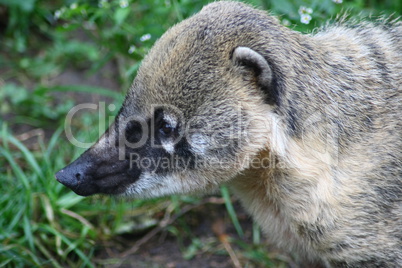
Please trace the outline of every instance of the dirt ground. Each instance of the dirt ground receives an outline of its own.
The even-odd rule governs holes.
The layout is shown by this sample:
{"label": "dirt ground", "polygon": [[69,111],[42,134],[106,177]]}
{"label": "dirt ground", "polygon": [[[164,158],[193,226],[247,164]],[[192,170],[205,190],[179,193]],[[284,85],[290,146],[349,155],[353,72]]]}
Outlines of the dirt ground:
{"label": "dirt ground", "polygon": [[[184,259],[183,253],[191,244],[191,238],[185,236],[184,241],[180,241],[177,237],[170,234],[165,230],[157,233],[139,247],[135,245],[148,234],[151,230],[147,232],[136,236],[128,235],[118,237],[113,241],[99,250],[97,257],[101,263],[105,260],[112,258],[117,262],[110,267],[220,267],[224,268],[233,266],[229,256],[227,254],[223,255],[219,255],[208,252],[203,252],[196,254],[190,259]],[[180,217],[177,221],[183,221],[189,228],[195,238],[205,242],[209,241],[213,241],[216,247],[220,247],[217,237],[212,230],[212,226],[215,221],[224,219],[218,214],[225,215],[225,210],[220,206],[212,206],[204,205]],[[125,256],[124,252],[129,251],[134,247],[139,249],[138,250]],[[216,209],[212,213],[208,213],[210,209]],[[172,224],[178,228],[179,222]]]}
{"label": "dirt ground", "polygon": [[[173,228],[181,229],[181,223],[185,223],[187,230],[186,231],[192,235],[184,234],[177,236],[173,236],[166,230],[162,230],[151,237],[143,244],[137,247],[139,241],[143,240],[152,230],[138,236],[128,235],[116,237],[100,247],[96,255],[95,262],[101,266],[117,268],[142,267],[146,268],[151,267],[184,268],[188,267],[201,268],[207,267],[220,268],[236,267],[234,257],[230,256],[219,238],[223,235],[227,237],[230,242],[230,246],[239,262],[241,267],[267,267],[244,258],[244,248],[241,248],[236,241],[241,241],[248,245],[252,248],[252,222],[248,215],[242,210],[238,202],[234,202],[235,206],[240,223],[244,232],[244,237],[240,238],[237,234],[228,216],[225,208],[223,204],[206,204],[195,208],[182,216],[172,223]],[[267,246],[267,255],[269,254],[280,267],[297,267],[289,257],[281,254],[273,249]],[[189,259],[185,257],[194,239],[198,240],[206,246],[198,249],[196,253]],[[133,249],[137,249],[136,251],[126,255],[125,252],[133,251]],[[263,237],[261,242],[269,244]],[[221,230],[220,235],[217,231],[217,228]],[[275,264],[270,267],[277,267]]]}

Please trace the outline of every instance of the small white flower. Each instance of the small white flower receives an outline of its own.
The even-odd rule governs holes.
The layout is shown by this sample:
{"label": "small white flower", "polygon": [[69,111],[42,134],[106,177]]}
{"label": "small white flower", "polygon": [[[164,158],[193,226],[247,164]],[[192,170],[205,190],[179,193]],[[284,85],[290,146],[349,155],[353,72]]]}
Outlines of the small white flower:
{"label": "small white flower", "polygon": [[70,9],[75,9],[79,6],[78,5],[77,3],[73,3],[70,5]]}
{"label": "small white flower", "polygon": [[58,11],[55,11],[54,18],[56,19],[60,18],[61,14],[62,14],[60,10],[56,10]]}
{"label": "small white flower", "polygon": [[313,13],[313,12],[312,8],[309,8],[302,6],[301,5],[298,11],[299,15],[307,14],[308,15]]}
{"label": "small white flower", "polygon": [[282,25],[287,26],[291,26],[291,22],[289,20],[285,19],[282,20]]}
{"label": "small white flower", "polygon": [[301,17],[301,22],[304,24],[309,24],[309,22],[310,22],[312,18],[311,15],[307,14],[302,14]]}
{"label": "small white flower", "polygon": [[140,37],[140,41],[143,42],[148,40],[151,39],[151,34],[147,33],[149,34],[146,34]]}
{"label": "small white flower", "polygon": [[299,15],[301,16],[300,21],[304,24],[309,24],[312,18],[311,14],[313,13],[313,9],[311,8],[303,7],[305,6],[300,6],[300,7],[298,11]]}
{"label": "small white flower", "polygon": [[125,8],[129,6],[129,4],[127,0],[120,0],[119,4],[121,8]]}
{"label": "small white flower", "polygon": [[128,53],[131,54],[136,50],[136,47],[133,45],[132,44],[129,48]]}
{"label": "small white flower", "polygon": [[333,2],[337,4],[340,4],[344,1],[342,0],[332,0]]}
{"label": "small white flower", "polygon": [[55,11],[54,16],[54,17],[56,20],[60,18],[65,11],[65,7],[63,7],[60,9]]}
{"label": "small white flower", "polygon": [[116,105],[112,103],[113,104],[109,104],[108,107],[109,111],[114,111],[116,109]]}

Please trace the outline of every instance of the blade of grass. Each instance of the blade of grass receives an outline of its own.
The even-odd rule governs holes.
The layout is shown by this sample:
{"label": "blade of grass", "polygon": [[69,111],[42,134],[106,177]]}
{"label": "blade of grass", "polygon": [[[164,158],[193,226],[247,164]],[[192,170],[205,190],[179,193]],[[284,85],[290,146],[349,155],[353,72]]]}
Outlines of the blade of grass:
{"label": "blade of grass", "polygon": [[11,222],[7,227],[8,230],[7,233],[12,233],[13,230],[18,223],[20,223],[22,216],[26,209],[24,204],[23,207],[19,207],[19,211],[16,213]]}
{"label": "blade of grass", "polygon": [[61,233],[47,225],[41,224],[40,227],[40,229],[42,229],[58,237],[68,246],[69,250],[71,250],[76,253],[85,264],[89,267],[94,267],[90,260],[77,246]]}
{"label": "blade of grass", "polygon": [[5,256],[7,256],[11,263],[10,267],[43,267],[38,259],[34,253],[33,253],[28,249],[17,242],[17,244],[13,244],[9,245],[6,247],[1,247],[1,244],[0,247],[0,257]]}
{"label": "blade of grass", "polygon": [[177,0],[173,0],[173,4],[176,15],[179,21],[182,21],[184,17],[182,12],[180,6],[179,2]]}
{"label": "blade of grass", "polygon": [[8,132],[8,127],[7,123],[3,122],[0,119],[1,131],[1,137],[2,143],[4,147],[4,148],[8,150],[8,139],[7,139],[9,135]]}
{"label": "blade of grass", "polygon": [[10,165],[17,178],[19,178],[27,191],[28,192],[30,193],[30,189],[31,189],[30,185],[29,180],[25,174],[22,170],[17,164],[14,160],[11,154],[7,151],[1,147],[0,148],[0,154],[1,154],[6,158]]}
{"label": "blade of grass", "polygon": [[60,268],[64,267],[56,261],[56,260],[46,248],[45,246],[41,244],[41,243],[37,238],[35,241],[35,244],[38,248],[48,260],[49,261],[51,262],[52,266],[53,267]]}
{"label": "blade of grass", "polygon": [[53,151],[54,153],[54,149],[56,145],[59,140],[61,134],[64,129],[63,127],[59,127],[53,134],[48,143],[47,148],[44,154],[44,157],[47,162],[51,162],[49,161],[50,155]]}
{"label": "blade of grass", "polygon": [[79,196],[71,192],[68,193],[60,197],[57,201],[57,206],[67,209],[81,202],[85,197]]}
{"label": "blade of grass", "polygon": [[239,222],[235,211],[232,204],[228,188],[225,186],[223,186],[220,188],[223,199],[224,199],[226,208],[233,224],[239,236],[242,237],[244,236],[244,233]]}
{"label": "blade of grass", "polygon": [[27,216],[28,215],[24,215],[23,220],[23,227],[26,240],[27,239],[29,246],[34,253],[35,253],[34,238],[32,231],[31,224]]}
{"label": "blade of grass", "polygon": [[252,230],[252,234],[253,244],[257,245],[260,244],[261,240],[261,233],[260,228],[257,223],[253,222]]}
{"label": "blade of grass", "polygon": [[38,164],[38,163],[32,153],[19,141],[16,138],[11,135],[8,138],[8,140],[20,150],[23,154],[28,163],[39,177],[43,177],[43,174],[41,169]]}
{"label": "blade of grass", "polygon": [[7,267],[5,266],[11,262],[11,259],[7,259],[9,260],[6,260],[2,262],[0,262],[0,267]]}
{"label": "blade of grass", "polygon": [[133,65],[125,72],[125,76],[129,77],[135,73],[139,68],[141,64],[141,62],[137,62],[137,63]]}

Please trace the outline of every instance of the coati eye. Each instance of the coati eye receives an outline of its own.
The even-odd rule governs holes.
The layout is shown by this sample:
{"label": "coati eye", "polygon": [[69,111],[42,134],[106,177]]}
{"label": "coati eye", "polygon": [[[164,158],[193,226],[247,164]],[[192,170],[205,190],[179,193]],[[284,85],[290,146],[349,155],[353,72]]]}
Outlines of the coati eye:
{"label": "coati eye", "polygon": [[154,114],[155,129],[161,136],[166,137],[170,137],[176,133],[177,129],[177,122],[175,116],[171,115],[167,113],[162,109],[157,109]]}
{"label": "coati eye", "polygon": [[169,136],[173,133],[174,129],[172,125],[166,122],[163,122],[160,128],[160,132],[165,135],[168,136]]}

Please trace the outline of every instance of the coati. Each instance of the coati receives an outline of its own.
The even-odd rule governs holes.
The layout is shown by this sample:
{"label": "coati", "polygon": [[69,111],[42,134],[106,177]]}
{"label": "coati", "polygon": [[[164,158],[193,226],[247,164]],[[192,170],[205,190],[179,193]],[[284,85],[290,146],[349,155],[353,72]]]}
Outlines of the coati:
{"label": "coati", "polygon": [[277,19],[242,3],[234,2],[216,2],[206,6],[198,13],[171,28],[156,43],[145,58],[114,122],[99,141],[72,163],[56,173],[57,180],[78,194],[85,196],[100,193],[145,198],[174,194],[206,193],[224,183],[229,186],[270,239],[280,247],[330,267],[402,267],[402,98],[402,22],[350,23],[336,23],[310,35],[303,35],[280,25]]}

